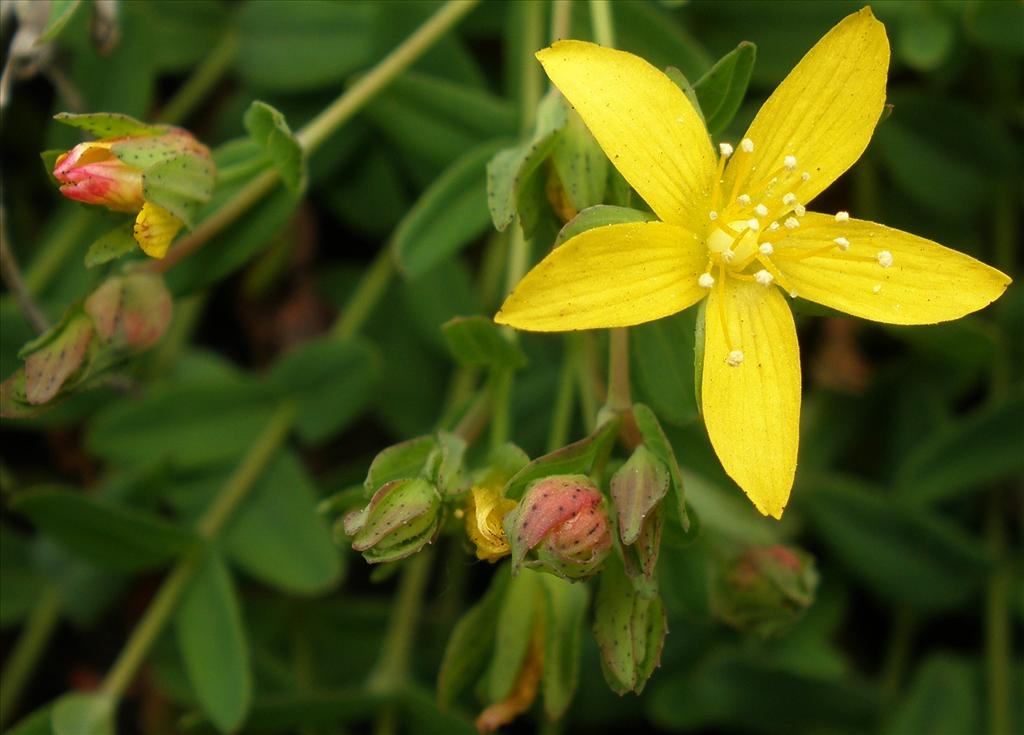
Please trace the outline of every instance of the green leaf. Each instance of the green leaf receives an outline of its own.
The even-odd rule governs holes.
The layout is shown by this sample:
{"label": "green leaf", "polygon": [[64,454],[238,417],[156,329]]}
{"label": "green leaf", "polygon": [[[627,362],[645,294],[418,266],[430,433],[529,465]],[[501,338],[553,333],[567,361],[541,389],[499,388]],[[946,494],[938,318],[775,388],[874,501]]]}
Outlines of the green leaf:
{"label": "green leaf", "polygon": [[36,567],[32,560],[32,547],[27,537],[6,524],[0,524],[0,628],[5,628],[22,620],[33,608],[46,586],[46,580]]}
{"label": "green leaf", "polygon": [[246,733],[265,733],[300,732],[304,728],[320,728],[332,732],[347,725],[368,721],[383,708],[394,704],[395,695],[369,692],[360,689],[349,692],[327,694],[307,691],[263,695],[253,702],[247,721],[240,731]]}
{"label": "green leaf", "polygon": [[900,24],[896,39],[895,47],[901,59],[914,69],[927,72],[938,69],[947,59],[953,48],[955,40],[955,30],[952,20],[933,6],[922,4],[910,4],[909,9],[910,15]]}
{"label": "green leaf", "polygon": [[683,476],[672,446],[653,411],[643,404],[633,404],[633,415],[646,447],[668,468],[672,486],[675,491],[676,502],[675,506],[680,525],[685,532],[689,529],[689,518],[687,512]]}
{"label": "green leaf", "polygon": [[728,127],[739,109],[747,90],[756,56],[756,44],[744,41],[722,58],[702,77],[693,86],[708,129],[712,136],[717,136]]}
{"label": "green leaf", "polygon": [[897,473],[896,486],[901,497],[914,503],[933,503],[960,496],[985,487],[995,481],[1024,470],[1024,454],[1021,450],[1020,432],[1024,422],[1024,394],[1018,394],[980,410],[974,414],[925,438],[906,458]]}
{"label": "green leaf", "polygon": [[263,471],[250,493],[224,531],[224,550],[232,562],[254,577],[287,593],[298,595],[309,595],[322,592],[337,582],[342,572],[342,554],[333,543],[326,519],[317,512],[317,493],[314,483],[299,460],[290,452],[282,451]]}
{"label": "green leaf", "polygon": [[588,230],[614,224],[656,221],[656,216],[651,213],[625,207],[600,204],[583,209],[571,220],[565,224],[559,232],[555,243],[556,247],[569,239]]}
{"label": "green leaf", "polygon": [[342,83],[351,73],[372,61],[376,34],[374,27],[379,11],[373,4],[351,3],[301,3],[257,2],[240,6],[238,16],[239,48],[235,66],[239,74],[246,83],[260,89],[294,93]]}
{"label": "green leaf", "polygon": [[670,317],[635,326],[630,329],[631,349],[631,367],[637,394],[647,403],[668,423],[679,425],[686,424],[698,418],[693,374],[696,309],[688,309]]}
{"label": "green leaf", "polygon": [[546,607],[545,616],[545,647],[542,678],[544,709],[549,720],[556,721],[562,718],[569,708],[576,690],[579,677],[582,631],[588,603],[588,594],[586,585],[569,582],[544,573],[541,577],[545,594]]}
{"label": "green leaf", "polygon": [[408,440],[385,449],[376,455],[370,467],[364,483],[364,487],[368,496],[385,484],[394,480],[418,477],[422,475],[428,459],[437,447],[437,439],[433,434]]}
{"label": "green leaf", "polygon": [[117,113],[111,113],[103,112],[99,113],[77,114],[61,112],[55,115],[53,119],[66,125],[83,130],[101,138],[139,136],[151,136],[158,135],[167,131],[167,126],[146,124],[128,115]]}
{"label": "green leaf", "polygon": [[137,244],[133,234],[133,222],[129,221],[110,230],[92,243],[85,256],[85,264],[86,268],[92,268],[118,258],[133,250]]}
{"label": "green leaf", "polygon": [[487,687],[486,699],[490,704],[505,700],[512,691],[521,670],[528,657],[535,630],[535,620],[544,601],[541,573],[523,568],[519,574],[512,578],[496,619],[494,653],[485,679]]}
{"label": "green leaf", "polygon": [[81,0],[50,0],[49,16],[46,25],[34,43],[38,45],[52,41],[58,36],[75,14],[81,4]]}
{"label": "green leaf", "polygon": [[43,151],[39,154],[49,179],[52,184],[59,187],[60,183],[56,179],[53,174],[57,160],[67,152],[60,149],[53,149]]}
{"label": "green leaf", "polygon": [[166,209],[191,228],[194,218],[200,207],[212,198],[216,169],[211,159],[189,154],[181,154],[151,165],[143,171],[143,197]]}
{"label": "green leaf", "polygon": [[983,731],[978,704],[975,670],[965,661],[948,654],[939,653],[930,655],[919,667],[909,690],[896,710],[889,725],[884,731],[884,735],[919,735],[924,732],[933,735],[958,735]]}
{"label": "green leaf", "polygon": [[822,542],[841,560],[851,573],[887,601],[921,611],[938,611],[957,607],[976,595],[990,566],[989,556],[977,542],[936,516],[921,509],[909,508],[855,481],[836,476],[807,477],[798,487],[796,496],[801,498]]}
{"label": "green leaf", "polygon": [[587,474],[599,454],[607,448],[609,442],[613,440],[618,428],[618,421],[612,420],[605,423],[587,437],[536,459],[515,474],[507,483],[504,490],[504,496],[518,501],[526,488],[533,480],[550,475],[561,474]]}
{"label": "green leaf", "polygon": [[442,330],[450,352],[460,364],[467,366],[485,366],[493,369],[508,368],[517,369],[525,366],[527,362],[526,356],[518,345],[511,342],[497,325],[490,318],[479,316],[456,317],[443,324]]}
{"label": "green leaf", "polygon": [[41,531],[75,554],[104,567],[127,572],[157,568],[172,560],[196,540],[194,535],[189,531],[150,514],[111,503],[94,500],[74,491],[55,489],[37,489],[16,497],[12,505],[17,510],[27,515]]}
{"label": "green leaf", "polygon": [[308,444],[319,444],[339,432],[356,418],[372,397],[377,373],[376,355],[370,345],[359,339],[345,339],[325,337],[308,341],[281,357],[270,371],[269,380],[297,403],[296,429],[302,441]]}
{"label": "green leaf", "polygon": [[551,162],[569,205],[577,211],[599,204],[605,200],[609,164],[606,156],[578,114],[573,113],[568,116],[567,123],[558,138],[551,155]]}
{"label": "green leaf", "polygon": [[63,696],[54,703],[51,714],[52,735],[96,735],[100,733],[115,733],[114,716],[116,703],[112,697],[99,693],[71,693]]}
{"label": "green leaf", "polygon": [[243,118],[244,125],[251,138],[269,158],[279,173],[285,185],[295,193],[299,193],[304,189],[307,178],[305,156],[301,145],[292,132],[282,113],[264,102],[257,100],[251,103]]}
{"label": "green leaf", "polygon": [[215,550],[207,549],[197,571],[186,590],[174,618],[174,624],[179,648],[190,681],[202,708],[221,732],[234,732],[243,721],[250,705],[252,685],[246,636],[236,594],[229,571]]}
{"label": "green leaf", "polygon": [[382,95],[401,99],[403,103],[450,121],[452,125],[467,129],[483,137],[493,137],[501,135],[515,136],[517,128],[517,115],[515,107],[505,99],[498,97],[479,87],[458,83],[446,78],[411,71],[407,71],[396,77]]}
{"label": "green leaf", "polygon": [[704,114],[699,100],[694,87],[686,76],[678,68],[671,66],[667,66],[664,71],[671,81],[684,93],[701,120],[706,125]]}
{"label": "green leaf", "polygon": [[14,726],[5,731],[3,735],[53,735],[52,720],[53,705],[51,704],[42,707],[25,716]]}
{"label": "green leaf", "polygon": [[980,2],[967,4],[963,14],[969,38],[991,50],[1012,54],[1017,56],[1024,55],[1024,34],[1020,33],[1024,25],[1024,7],[1015,2]]}
{"label": "green leaf", "polygon": [[451,257],[485,231],[488,221],[486,206],[486,165],[503,144],[499,141],[488,141],[468,151],[450,166],[424,193],[400,223],[394,235],[393,248],[399,266],[408,277],[415,278],[423,274],[442,261]]}
{"label": "green leaf", "polygon": [[462,693],[473,685],[484,670],[490,654],[493,648],[498,615],[510,578],[507,567],[502,566],[493,576],[490,587],[482,599],[467,610],[455,625],[447,643],[438,676],[438,704],[443,709],[450,707]]}

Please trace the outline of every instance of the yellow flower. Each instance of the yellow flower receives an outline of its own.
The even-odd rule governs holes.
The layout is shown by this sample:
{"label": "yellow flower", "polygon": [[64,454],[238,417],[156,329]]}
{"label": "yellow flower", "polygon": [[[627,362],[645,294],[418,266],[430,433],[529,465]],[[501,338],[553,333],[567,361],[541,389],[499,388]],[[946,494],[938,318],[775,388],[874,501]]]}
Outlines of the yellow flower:
{"label": "yellow flower", "polygon": [[1000,296],[1011,280],[1006,275],[972,258],[916,236],[839,213],[830,215],[807,212],[805,205],[848,169],[864,151],[884,107],[889,48],[884,28],[867,8],[845,18],[811,49],[767,101],[736,148],[722,143],[717,157],[701,119],[682,91],[665,75],[635,55],[578,41],[562,41],[536,54],[550,78],[583,119],[611,161],[662,221],[611,225],[586,231],[555,249],[520,282],[494,319],[523,330],[554,331],[630,326],[668,316],[707,298],[701,403],[709,436],[723,466],[763,514],[780,518],[788,499],[796,468],[801,391],[799,348],[787,296],[798,296],[866,319],[893,324],[929,324],[957,318],[984,307]]}
{"label": "yellow flower", "polygon": [[466,533],[476,547],[477,558],[493,562],[509,554],[510,547],[502,526],[502,520],[507,513],[516,507],[515,501],[502,497],[500,489],[481,486],[473,486],[465,514]]}

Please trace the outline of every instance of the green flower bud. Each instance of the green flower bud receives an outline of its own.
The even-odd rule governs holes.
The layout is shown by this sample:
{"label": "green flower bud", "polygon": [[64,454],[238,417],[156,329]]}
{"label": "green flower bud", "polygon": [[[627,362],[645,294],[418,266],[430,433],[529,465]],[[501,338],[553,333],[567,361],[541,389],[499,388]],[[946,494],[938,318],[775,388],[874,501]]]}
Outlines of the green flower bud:
{"label": "green flower bud", "polygon": [[142,272],[136,272],[109,278],[85,300],[84,309],[92,318],[98,335],[104,343],[116,347],[126,347],[134,351],[146,350],[160,339],[170,324],[172,308],[172,299],[160,275]]}
{"label": "green flower bud", "polygon": [[424,478],[394,480],[381,486],[364,509],[351,512],[344,519],[345,532],[352,538],[352,548],[362,553],[369,563],[392,562],[414,554],[435,539],[441,527],[441,498],[436,488]]}
{"label": "green flower bud", "polygon": [[661,504],[669,489],[670,477],[668,469],[646,446],[640,445],[625,464],[613,476],[610,483],[610,492],[618,523],[619,534],[622,541],[627,573],[632,577],[641,574],[648,580],[652,579],[659,552],[662,524]]}

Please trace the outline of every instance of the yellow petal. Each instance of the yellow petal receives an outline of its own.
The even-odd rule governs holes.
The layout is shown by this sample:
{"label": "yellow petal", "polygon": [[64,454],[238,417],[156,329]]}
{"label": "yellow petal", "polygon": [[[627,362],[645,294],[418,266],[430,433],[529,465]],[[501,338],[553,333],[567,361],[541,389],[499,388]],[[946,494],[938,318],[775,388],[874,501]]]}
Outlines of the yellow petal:
{"label": "yellow petal", "polygon": [[[892,324],[929,324],[958,318],[984,307],[999,297],[1012,280],[1005,274],[971,257],[920,237],[871,222],[856,220],[836,222],[833,216],[809,213],[801,221],[801,226],[776,242],[774,260],[786,279],[801,297],[859,317]],[[844,238],[849,247],[845,252],[835,245],[835,238]]]}
{"label": "yellow petal", "polygon": [[142,250],[151,257],[161,259],[165,256],[170,244],[183,225],[181,221],[167,210],[151,202],[146,202],[137,216],[133,231],[134,237]]}
{"label": "yellow petal", "polygon": [[671,315],[695,303],[706,293],[697,282],[707,263],[707,252],[694,234],[682,228],[659,221],[610,225],[585,231],[558,247],[528,273],[509,296],[495,318],[496,322],[529,331],[562,331],[629,326]]}
{"label": "yellow petal", "polygon": [[702,402],[705,421],[712,444],[726,472],[745,492],[761,513],[780,518],[789,496],[796,468],[801,395],[801,377],[798,342],[790,309],[779,289],[727,278],[725,283],[713,288],[706,307],[705,348],[702,388]]}
{"label": "yellow petal", "polygon": [[716,161],[705,126],[684,93],[662,72],[635,55],[581,41],[560,41],[536,54],[550,79],[577,111],[615,167],[662,220],[692,228],[706,221],[710,186],[714,177]]}
{"label": "yellow petal", "polygon": [[[884,26],[874,18],[870,8],[866,7],[841,21],[814,46],[783,81],[760,110],[746,134],[755,147],[752,153],[745,153],[739,145],[725,172],[725,191],[749,195],[755,203],[764,203],[773,214],[778,212],[787,193],[794,193],[797,202],[806,204],[856,162],[866,148],[884,107],[889,48]],[[774,174],[779,178],[768,196],[764,189]],[[796,158],[793,170],[784,167],[787,155]],[[806,182],[802,177],[805,171],[810,175]]]}

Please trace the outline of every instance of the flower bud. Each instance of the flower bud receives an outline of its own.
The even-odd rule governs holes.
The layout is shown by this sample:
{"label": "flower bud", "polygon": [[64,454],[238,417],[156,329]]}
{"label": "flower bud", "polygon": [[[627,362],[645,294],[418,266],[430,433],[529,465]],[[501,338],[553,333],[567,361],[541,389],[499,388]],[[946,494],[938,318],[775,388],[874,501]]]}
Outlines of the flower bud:
{"label": "flower bud", "polygon": [[603,496],[588,477],[581,475],[543,477],[528,488],[517,509],[506,518],[505,526],[510,542],[514,571],[521,565],[548,571],[570,580],[587,578],[596,572],[611,548],[611,536]]}
{"label": "flower bud", "polygon": [[640,444],[625,464],[615,473],[610,482],[610,492],[618,523],[619,534],[622,542],[627,571],[632,577],[642,573],[648,579],[652,579],[659,552],[662,523],[661,504],[669,489],[670,477],[668,469],[646,446]]}
{"label": "flower bud", "polygon": [[720,580],[716,597],[716,613],[725,622],[740,629],[749,630],[763,637],[768,637],[782,632],[798,619],[813,602],[818,581],[818,577],[812,557],[804,551],[781,545],[750,548],[730,566]]}
{"label": "flower bud", "polygon": [[137,272],[109,278],[85,300],[84,309],[92,319],[98,334],[103,342],[117,346],[125,346],[134,351],[145,350],[157,342],[169,326],[172,309],[172,299],[161,277],[152,273]]}
{"label": "flower bud", "polygon": [[142,175],[142,169],[124,163],[111,150],[114,145],[130,138],[111,138],[80,143],[57,159],[53,174],[60,185],[60,192],[70,199],[88,204],[102,205],[114,211],[138,212],[144,204]]}
{"label": "flower bud", "polygon": [[27,404],[38,405],[47,403],[57,395],[65,384],[88,363],[87,359],[94,335],[93,326],[89,318],[78,309],[74,314],[64,320],[24,349],[24,394]]}
{"label": "flower bud", "polygon": [[476,554],[479,559],[494,562],[509,554],[510,547],[502,525],[503,518],[516,507],[516,503],[502,496],[500,490],[484,486],[473,486],[465,513],[466,534],[476,547]]}
{"label": "flower bud", "polygon": [[349,513],[344,520],[345,531],[352,539],[353,549],[362,553],[369,563],[391,562],[410,556],[434,540],[441,526],[441,498],[435,487],[424,478],[394,480],[381,486],[364,509]]}

